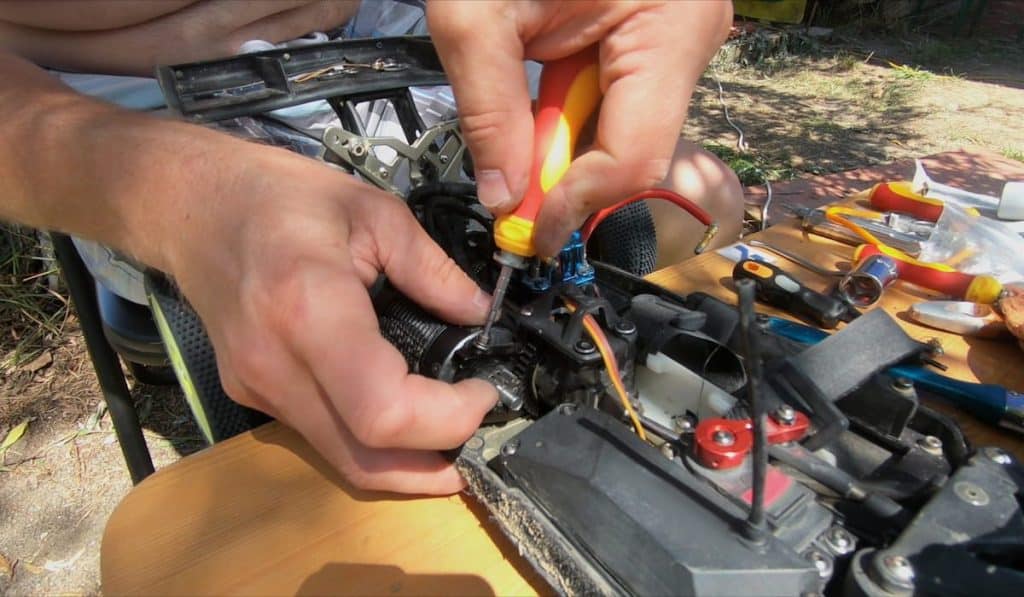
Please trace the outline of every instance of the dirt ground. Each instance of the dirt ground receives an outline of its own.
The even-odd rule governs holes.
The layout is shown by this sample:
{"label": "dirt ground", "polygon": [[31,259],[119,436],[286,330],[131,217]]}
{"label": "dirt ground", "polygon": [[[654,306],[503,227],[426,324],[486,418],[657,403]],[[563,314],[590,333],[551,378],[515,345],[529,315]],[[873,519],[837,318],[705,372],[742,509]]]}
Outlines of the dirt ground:
{"label": "dirt ground", "polygon": [[[784,34],[766,35],[722,53],[695,94],[685,135],[702,142],[733,166],[746,184],[833,172],[966,147],[983,147],[1024,162],[1024,46],[978,40],[952,42],[918,35],[878,39],[818,32],[815,36]],[[33,235],[9,226],[1,230],[0,275],[0,438],[18,439],[0,455],[0,594],[99,594],[99,547],[105,520],[131,486],[73,314],[69,313],[50,272]],[[202,446],[178,391],[135,384],[134,393],[158,469]],[[738,151],[736,131],[725,121],[717,80],[733,121],[743,129],[747,151]],[[28,421],[20,439],[16,427]]]}

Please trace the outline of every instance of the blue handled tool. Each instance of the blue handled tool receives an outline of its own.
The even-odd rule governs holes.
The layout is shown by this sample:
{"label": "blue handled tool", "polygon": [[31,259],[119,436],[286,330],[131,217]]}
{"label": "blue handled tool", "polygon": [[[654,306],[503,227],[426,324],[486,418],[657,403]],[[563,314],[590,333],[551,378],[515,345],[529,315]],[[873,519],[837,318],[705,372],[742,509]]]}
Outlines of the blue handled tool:
{"label": "blue handled tool", "polygon": [[[1024,434],[1024,394],[1010,391],[1000,385],[973,383],[956,380],[934,372],[919,365],[897,365],[889,368],[887,372],[892,376],[910,379],[923,389],[968,412],[982,421]],[[814,344],[828,337],[828,333],[818,329],[773,316],[764,316],[759,319],[769,331],[799,343]]]}

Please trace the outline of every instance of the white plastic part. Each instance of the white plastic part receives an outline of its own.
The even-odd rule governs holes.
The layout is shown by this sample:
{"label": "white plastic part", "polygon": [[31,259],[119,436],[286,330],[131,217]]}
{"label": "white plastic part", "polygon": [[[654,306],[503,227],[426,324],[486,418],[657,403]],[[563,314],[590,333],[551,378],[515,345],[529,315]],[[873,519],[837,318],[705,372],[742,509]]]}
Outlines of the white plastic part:
{"label": "white plastic part", "polygon": [[1009,220],[1024,220],[1024,181],[1018,182],[1008,182],[1004,187],[1001,200],[997,212],[998,219]]}
{"label": "white plastic part", "polygon": [[661,353],[649,355],[644,366],[639,366],[636,371],[638,395],[644,409],[645,416],[667,427],[672,428],[672,418],[692,412],[700,419],[721,416],[731,409],[737,401],[734,397],[671,358]]}
{"label": "white plastic part", "polygon": [[964,207],[973,207],[992,212],[999,207],[1000,199],[996,197],[967,191],[948,185],[935,182],[929,176],[920,160],[915,160],[915,175],[913,181],[913,188],[928,197],[945,201],[950,201]]}

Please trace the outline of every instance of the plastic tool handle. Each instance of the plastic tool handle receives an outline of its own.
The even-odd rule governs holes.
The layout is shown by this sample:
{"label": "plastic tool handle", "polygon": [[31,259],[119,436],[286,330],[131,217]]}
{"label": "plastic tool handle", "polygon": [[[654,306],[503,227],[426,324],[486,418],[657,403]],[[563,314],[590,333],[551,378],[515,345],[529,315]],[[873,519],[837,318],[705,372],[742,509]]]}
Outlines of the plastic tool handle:
{"label": "plastic tool handle", "polygon": [[547,192],[559,182],[569,167],[580,131],[599,103],[600,95],[596,46],[591,46],[575,55],[545,64],[542,73],[535,121],[533,159],[527,192],[514,212],[497,218],[495,225],[495,242],[499,249],[524,257],[535,256],[533,237],[534,223]]}
{"label": "plastic tool handle", "polygon": [[748,259],[737,263],[733,271],[733,279],[749,279],[755,281],[757,298],[765,303],[798,316],[804,317],[825,328],[835,328],[849,313],[847,306],[841,301],[807,288],[782,270],[772,265]]}
{"label": "plastic tool handle", "polygon": [[939,264],[931,264],[910,259],[903,255],[872,245],[861,245],[855,251],[854,260],[859,263],[871,256],[882,254],[887,255],[895,260],[900,279],[919,286],[933,290],[954,298],[985,304],[992,304],[998,300],[1003,289],[1001,283],[993,277],[985,275],[973,275],[960,272]]}
{"label": "plastic tool handle", "polygon": [[912,215],[917,218],[935,223],[942,214],[943,202],[935,199],[926,197],[914,191],[910,182],[901,182],[879,183],[872,188],[869,198],[871,206],[875,210],[883,212],[898,212]]}

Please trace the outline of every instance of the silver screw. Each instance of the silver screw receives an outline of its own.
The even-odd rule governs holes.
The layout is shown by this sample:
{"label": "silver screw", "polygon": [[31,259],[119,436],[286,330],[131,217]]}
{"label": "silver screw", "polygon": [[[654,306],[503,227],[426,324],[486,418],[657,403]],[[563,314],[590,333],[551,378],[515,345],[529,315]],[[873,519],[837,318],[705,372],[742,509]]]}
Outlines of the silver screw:
{"label": "silver screw", "polygon": [[385,179],[388,178],[389,174],[388,170],[384,167],[381,167],[378,169],[378,173],[380,177]]}
{"label": "silver screw", "polygon": [[518,439],[514,439],[507,442],[502,446],[501,450],[502,454],[506,456],[510,456],[514,455],[517,451],[520,443]]}
{"label": "silver screw", "polygon": [[632,322],[622,319],[621,319],[616,323],[615,328],[616,332],[622,335],[630,335],[636,331],[636,326]]}
{"label": "silver screw", "polygon": [[676,456],[676,452],[673,446],[670,443],[666,442],[662,444],[660,449],[661,453],[669,460],[674,460]]}
{"label": "silver screw", "polygon": [[526,306],[521,311],[521,315],[525,317],[529,317],[533,315],[533,311],[534,312],[532,307]]}
{"label": "silver screw", "polygon": [[682,433],[692,432],[694,428],[693,421],[688,417],[684,415],[677,415],[672,417],[672,421],[674,429]]}
{"label": "silver screw", "polygon": [[984,506],[990,503],[990,498],[986,491],[979,486],[967,481],[961,481],[954,484],[954,492],[959,498],[968,503],[975,506]]}
{"label": "silver screw", "polygon": [[840,527],[832,527],[827,533],[825,537],[825,542],[831,550],[840,555],[848,553],[852,551],[854,547],[854,541],[852,535],[847,531]]}
{"label": "silver screw", "polygon": [[907,390],[913,387],[913,383],[910,379],[903,377],[899,377],[894,380],[893,384],[896,389]]}
{"label": "silver screw", "polygon": [[465,446],[469,449],[474,450],[478,450],[483,447],[484,443],[483,439],[477,436],[473,436],[467,440]]}
{"label": "silver screw", "polygon": [[443,164],[447,164],[449,160],[449,156],[443,154],[439,156],[439,161]]}
{"label": "silver screw", "polygon": [[285,53],[281,56],[284,61],[288,61],[292,58],[291,57],[290,53]]}
{"label": "silver screw", "polygon": [[1000,448],[996,447],[987,447],[983,449],[983,454],[996,464],[1005,465],[1010,465],[1012,462],[1012,458],[1007,452]]}
{"label": "silver screw", "polygon": [[581,340],[576,343],[574,347],[576,351],[582,354],[591,354],[596,350],[594,345],[588,341],[584,340]]}
{"label": "silver screw", "polygon": [[712,439],[714,443],[720,446],[732,446],[735,442],[735,436],[731,431],[721,429],[714,432],[712,436]]}
{"label": "silver screw", "polygon": [[919,446],[928,453],[935,455],[942,456],[942,442],[938,437],[930,435],[926,435],[918,441]]}
{"label": "silver screw", "polygon": [[826,579],[830,577],[833,571],[833,564],[831,558],[822,552],[816,549],[812,549],[805,554],[805,558],[814,564],[818,571],[820,577]]}
{"label": "silver screw", "polygon": [[781,424],[786,426],[793,425],[796,421],[796,412],[789,404],[784,404],[779,407],[776,410],[773,417]]}
{"label": "silver screw", "polygon": [[888,555],[883,557],[882,564],[888,573],[892,575],[893,579],[904,585],[912,586],[914,577],[914,571],[909,561],[906,557],[899,555]]}

